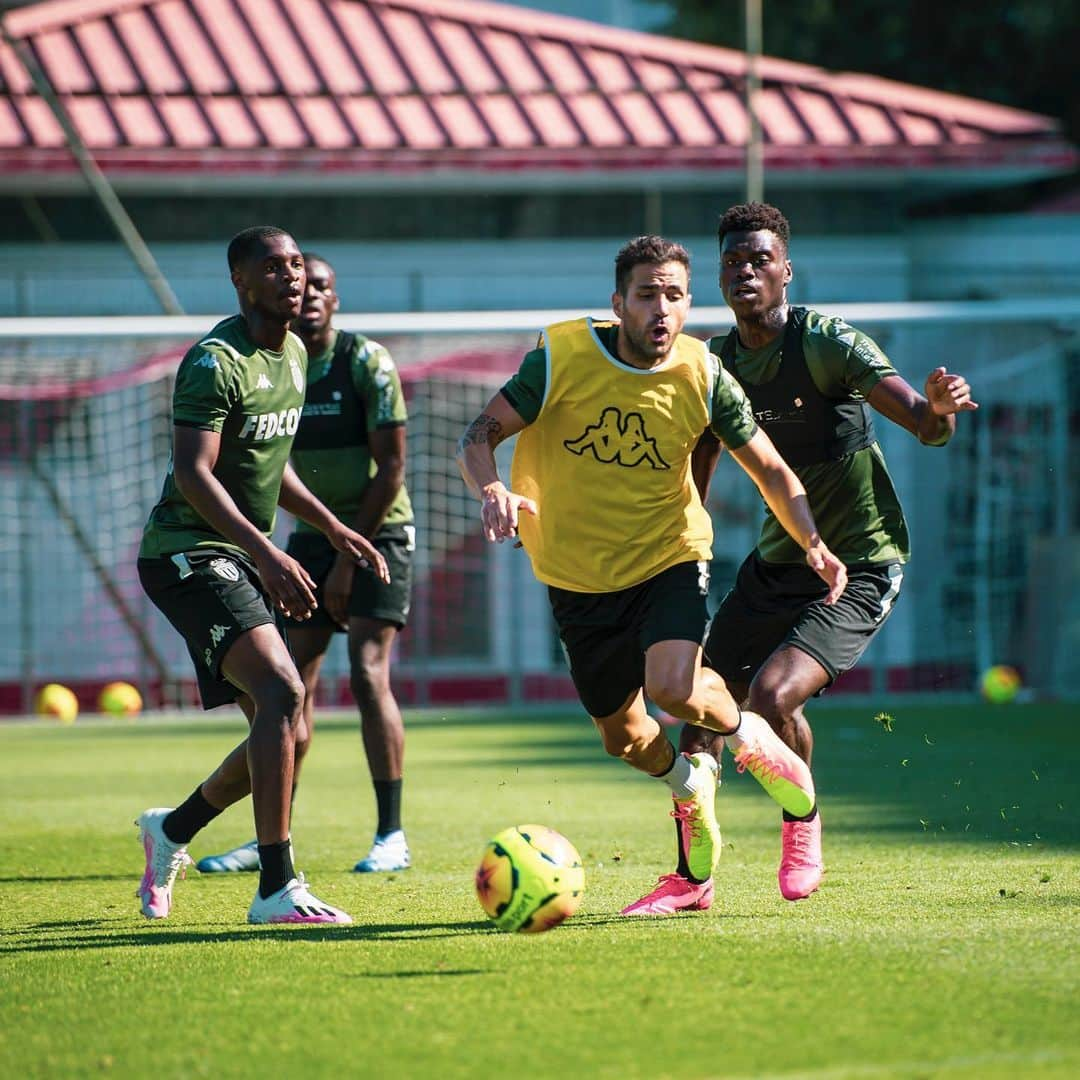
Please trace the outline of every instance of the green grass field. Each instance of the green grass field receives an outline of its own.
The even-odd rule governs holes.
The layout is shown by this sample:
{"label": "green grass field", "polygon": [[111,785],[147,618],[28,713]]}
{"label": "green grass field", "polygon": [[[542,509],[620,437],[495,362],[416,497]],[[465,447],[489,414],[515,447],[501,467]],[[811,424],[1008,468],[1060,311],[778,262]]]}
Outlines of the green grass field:
{"label": "green grass field", "polygon": [[[821,892],[798,905],[782,901],[775,884],[780,814],[750,777],[737,775],[727,755],[717,807],[726,842],[712,911],[666,919],[626,920],[616,913],[672,866],[673,831],[665,788],[604,757],[588,720],[570,715],[410,713],[405,813],[415,868],[394,876],[359,877],[347,872],[371,841],[373,802],[355,724],[341,713],[321,721],[293,823],[298,862],[319,895],[353,913],[355,927],[278,929],[244,924],[256,876],[203,877],[190,869],[167,923],[146,924],[133,896],[143,865],[133,820],[145,806],[175,804],[240,736],[240,714],[198,719],[0,725],[0,1068],[5,1076],[41,1076],[700,1077],[1074,1077],[1080,1074],[1080,814],[1077,709],[1064,707],[895,706],[889,733],[870,707],[822,706],[813,715],[828,872]],[[544,936],[510,936],[489,929],[472,892],[472,874],[487,838],[507,824],[548,823],[576,843],[587,867],[586,899],[578,916]],[[250,807],[243,803],[214,822],[191,846],[195,858],[251,837]]]}

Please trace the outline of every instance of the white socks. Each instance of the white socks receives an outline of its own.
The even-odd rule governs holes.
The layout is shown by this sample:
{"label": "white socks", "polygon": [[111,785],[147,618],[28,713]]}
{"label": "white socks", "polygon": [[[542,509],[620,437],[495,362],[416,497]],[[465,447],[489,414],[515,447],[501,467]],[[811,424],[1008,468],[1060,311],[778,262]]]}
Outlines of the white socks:
{"label": "white socks", "polygon": [[[703,783],[707,782],[715,784],[715,778],[717,771],[717,764],[714,758],[708,753],[701,752],[694,755],[698,763],[698,769],[685,754],[677,753],[672,768],[658,778],[670,788],[674,797],[680,799],[690,798],[700,789]],[[701,766],[705,766],[709,772],[704,775]]]}

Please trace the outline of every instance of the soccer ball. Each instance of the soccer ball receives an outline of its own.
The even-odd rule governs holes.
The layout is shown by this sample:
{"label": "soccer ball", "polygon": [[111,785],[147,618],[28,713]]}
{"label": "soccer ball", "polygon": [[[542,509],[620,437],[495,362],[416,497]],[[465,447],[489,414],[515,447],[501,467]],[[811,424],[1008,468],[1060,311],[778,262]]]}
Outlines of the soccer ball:
{"label": "soccer ball", "polygon": [[1014,667],[1003,665],[995,665],[984,672],[980,680],[980,689],[983,696],[987,701],[996,704],[1005,704],[1011,702],[1016,696],[1022,684],[1021,677]]}
{"label": "soccer ball", "polygon": [[117,716],[132,716],[138,714],[142,708],[142,699],[137,689],[129,683],[123,682],[114,682],[105,686],[101,691],[98,701],[99,711]]}
{"label": "soccer ball", "polygon": [[579,854],[572,844],[556,830],[540,825],[526,824],[504,829],[489,841],[475,875],[476,892],[483,910],[501,931],[535,933],[551,929],[573,914],[580,906],[584,888],[584,872]]}
{"label": "soccer ball", "polygon": [[76,696],[68,687],[57,683],[50,683],[41,688],[35,702],[35,709],[38,715],[52,717],[64,724],[70,724],[74,722],[78,714],[79,708]]}

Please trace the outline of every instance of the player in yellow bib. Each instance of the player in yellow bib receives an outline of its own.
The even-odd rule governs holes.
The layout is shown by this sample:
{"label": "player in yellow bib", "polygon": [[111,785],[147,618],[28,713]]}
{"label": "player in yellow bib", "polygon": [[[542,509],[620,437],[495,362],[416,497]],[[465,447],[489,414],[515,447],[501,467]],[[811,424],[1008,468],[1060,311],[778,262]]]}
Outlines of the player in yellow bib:
{"label": "player in yellow bib", "polygon": [[[683,247],[651,235],[624,245],[615,261],[614,324],[580,319],[545,328],[540,346],[465,431],[457,452],[465,482],[480,499],[484,536],[495,543],[520,537],[538,579],[546,585],[579,698],[597,726],[606,751],[664,782],[671,791],[679,840],[692,875],[664,875],[654,893],[624,910],[624,914],[667,914],[679,909],[706,909],[713,899],[712,872],[721,850],[715,815],[716,762],[709,754],[677,755],[657,721],[646,712],[644,694],[674,716],[726,735],[737,756],[781,806],[793,813],[808,813],[815,800],[809,770],[758,714],[739,710],[721,678],[701,665],[712,529],[692,478],[692,454],[706,429],[715,435],[752,477],[772,510],[801,547],[834,601],[844,590],[847,571],[820,540],[801,485],[754,422],[746,396],[702,343],[681,333],[691,303],[689,255]],[[498,444],[517,434],[510,489],[501,481],[493,454]]]}

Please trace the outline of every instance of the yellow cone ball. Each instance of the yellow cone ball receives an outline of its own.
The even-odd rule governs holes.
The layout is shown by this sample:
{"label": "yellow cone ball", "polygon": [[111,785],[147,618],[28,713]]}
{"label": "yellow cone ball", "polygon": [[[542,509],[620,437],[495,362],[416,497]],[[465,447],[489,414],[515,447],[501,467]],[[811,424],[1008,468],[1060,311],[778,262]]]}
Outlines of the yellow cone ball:
{"label": "yellow cone ball", "polygon": [[117,716],[132,716],[138,714],[142,708],[142,699],[138,690],[130,684],[125,682],[114,682],[105,686],[102,690],[98,700],[99,711]]}
{"label": "yellow cone ball", "polygon": [[74,722],[78,714],[79,708],[77,699],[74,693],[67,687],[57,683],[50,683],[41,688],[35,702],[35,710],[38,715],[52,717],[65,724],[70,724]]}
{"label": "yellow cone ball", "polygon": [[980,689],[983,696],[987,701],[996,704],[1003,704],[1012,702],[1021,686],[1021,678],[1015,668],[1005,665],[995,665],[984,672],[980,680]]}

